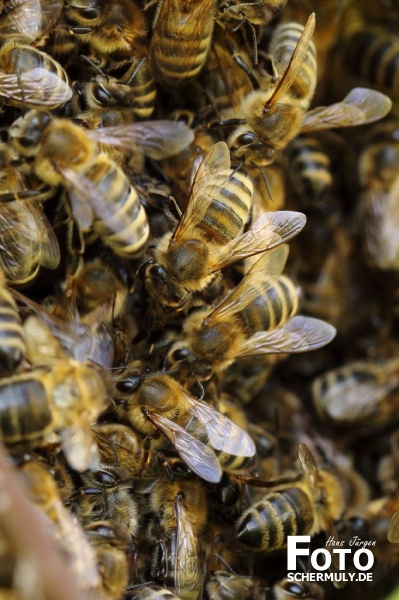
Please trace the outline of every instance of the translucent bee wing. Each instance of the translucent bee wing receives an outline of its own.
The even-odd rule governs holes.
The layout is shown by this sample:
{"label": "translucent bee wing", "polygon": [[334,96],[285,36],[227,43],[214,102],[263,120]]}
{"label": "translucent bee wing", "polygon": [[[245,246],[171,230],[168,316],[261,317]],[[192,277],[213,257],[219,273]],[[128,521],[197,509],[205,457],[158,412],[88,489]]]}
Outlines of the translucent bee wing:
{"label": "translucent bee wing", "polygon": [[194,532],[193,528],[182,501],[176,498],[175,503],[175,514],[177,527],[176,536],[175,577],[175,585],[178,596],[189,594],[190,590],[197,590],[201,588],[202,578],[202,571],[201,550],[199,538]]}
{"label": "translucent bee wing", "polygon": [[190,468],[193,472],[206,481],[216,483],[220,481],[222,476],[222,470],[217,458],[213,450],[198,440],[177,424],[158,414],[152,413],[150,418],[153,422],[174,446],[183,460]]}
{"label": "translucent bee wing", "polygon": [[306,222],[306,216],[300,212],[292,211],[278,211],[274,212],[266,212],[257,220],[247,232],[236,238],[224,247],[222,251],[212,261],[212,265],[211,272],[215,272],[236,261],[244,259],[256,254],[273,248],[289,240],[299,233],[303,228]]}
{"label": "translucent bee wing", "polygon": [[[398,387],[399,383],[399,376],[392,376],[387,379],[381,377],[381,373],[369,370],[369,373],[363,371],[363,380],[359,380],[355,378],[348,377],[328,387],[321,395],[318,393],[316,405],[328,417],[344,424],[355,423],[361,420],[369,417],[381,409],[380,402],[394,389]],[[314,380],[316,385],[318,380]]]}
{"label": "translucent bee wing", "polygon": [[206,403],[198,401],[193,398],[186,395],[186,399],[190,406],[190,411],[204,426],[208,436],[210,445],[217,450],[231,454],[235,456],[251,457],[255,455],[256,451],[255,445],[251,437],[246,432],[227,417]]}
{"label": "translucent bee wing", "polygon": [[191,232],[202,219],[214,197],[218,196],[219,190],[225,188],[231,173],[230,168],[230,153],[226,142],[218,142],[212,146],[202,161],[195,175],[191,189],[188,202],[174,233],[171,240],[176,240],[183,237],[191,238]]}
{"label": "translucent bee wing", "polygon": [[[38,352],[37,344],[41,339],[43,348],[48,351],[47,356],[47,361],[56,358],[65,359],[66,355],[71,356],[81,363],[88,360],[110,369],[113,359],[113,349],[112,338],[104,324],[104,316],[108,321],[106,313],[112,314],[112,307],[106,303],[86,315],[81,320],[78,313],[72,315],[72,322],[66,322],[58,317],[17,290],[10,289],[13,296],[19,301],[30,307],[40,319],[31,316],[24,322],[25,334],[34,351],[29,359],[33,362]],[[39,364],[37,359],[35,364]]]}
{"label": "translucent bee wing", "polygon": [[[8,279],[12,282],[21,284],[32,280],[38,273],[40,264],[41,250],[40,242],[41,236],[41,232],[38,228],[38,224],[30,208],[30,204],[24,201],[17,201],[0,205],[0,244],[1,248],[0,257],[0,264],[5,271]],[[27,263],[27,257],[31,258]]]}
{"label": "translucent bee wing", "polygon": [[145,121],[141,123],[126,124],[119,126],[107,127],[86,131],[87,136],[99,143],[106,144],[121,148],[123,150],[130,152],[136,148],[142,151],[144,155],[155,160],[159,160],[177,154],[186,148],[194,140],[194,134],[192,130],[184,124],[169,120],[161,120],[157,121]]}
{"label": "translucent bee wing", "polygon": [[240,283],[220,302],[207,318],[208,321],[217,321],[231,314],[235,314],[242,310],[252,302],[259,294],[260,287],[266,288],[274,284],[274,277],[280,275],[284,268],[288,256],[289,248],[287,244],[283,244],[263,254],[251,268]]}
{"label": "translucent bee wing", "polygon": [[298,73],[302,63],[305,58],[315,27],[315,13],[311,13],[308,19],[303,32],[296,46],[285,71],[274,91],[272,95],[266,103],[265,108],[274,104],[289,90]]}
{"label": "translucent bee wing", "polygon": [[259,355],[286,353],[296,353],[314,350],[322,347],[329,343],[336,335],[336,329],[332,326],[324,321],[310,317],[300,316],[294,316],[282,326],[270,332],[258,332],[243,344],[237,358],[246,358]]}
{"label": "translucent bee wing", "polygon": [[89,424],[80,421],[75,424],[64,428],[60,431],[61,445],[66,457],[68,464],[76,471],[81,472],[100,467],[100,460],[97,446]]}
{"label": "translucent bee wing", "polygon": [[318,469],[314,455],[312,453],[306,444],[300,443],[298,450],[298,455],[301,462],[303,468],[306,473],[317,473]]}
{"label": "translucent bee wing", "polygon": [[30,209],[36,220],[41,233],[41,251],[39,261],[40,265],[49,269],[55,269],[59,264],[61,256],[59,244],[51,225],[48,220],[41,207],[33,203],[30,203]]}
{"label": "translucent bee wing", "polygon": [[49,70],[44,68],[38,67],[19,74],[8,74],[0,72],[0,96],[8,100],[21,104],[25,107],[56,107],[70,100],[72,96],[72,91],[67,82],[65,74],[65,81]]}
{"label": "translucent bee wing", "polygon": [[29,40],[35,40],[54,23],[59,18],[63,4],[62,0],[48,0],[44,3],[40,0],[12,0],[7,3],[7,9],[1,14],[0,23],[0,36],[16,36],[26,38]]}
{"label": "translucent bee wing", "polygon": [[390,522],[388,526],[387,537],[388,541],[394,543],[398,543],[399,541],[399,510],[398,510],[396,511],[395,511],[391,518]]}
{"label": "translucent bee wing", "polygon": [[375,265],[382,269],[399,269],[399,243],[397,233],[399,229],[399,175],[388,194],[379,189],[375,189],[370,185],[362,195],[364,200],[365,226],[364,224],[366,248],[371,259]]}
{"label": "translucent bee wing", "polygon": [[67,187],[73,217],[83,232],[89,230],[94,220],[94,212],[92,204],[93,198],[98,198],[98,187],[94,186],[90,180],[81,173],[65,167],[58,167],[63,178],[66,189]]}
{"label": "translucent bee wing", "polygon": [[374,122],[386,116],[392,107],[392,102],[389,97],[375,90],[364,88],[354,88],[342,101],[326,107],[318,107],[304,114],[301,132],[316,131],[333,128],[348,127],[362,125]]}

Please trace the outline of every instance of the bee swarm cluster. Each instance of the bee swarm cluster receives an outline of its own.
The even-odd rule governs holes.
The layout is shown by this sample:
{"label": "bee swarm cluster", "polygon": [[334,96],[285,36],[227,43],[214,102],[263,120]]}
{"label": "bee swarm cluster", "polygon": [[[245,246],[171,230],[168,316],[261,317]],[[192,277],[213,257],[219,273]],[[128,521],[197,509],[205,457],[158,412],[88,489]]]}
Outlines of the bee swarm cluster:
{"label": "bee swarm cluster", "polygon": [[[398,119],[399,6],[396,0],[86,0],[0,0],[0,103],[3,123],[0,149],[0,600],[194,600],[385,599],[398,582],[399,546],[399,304],[399,123]],[[356,581],[356,564],[349,555],[343,572],[332,556],[329,583],[287,578],[287,539],[289,535],[310,535],[310,550],[333,550],[331,539],[347,548],[374,541],[370,581]],[[316,572],[309,560],[297,561],[300,575]],[[354,575],[343,585],[342,573]]]}

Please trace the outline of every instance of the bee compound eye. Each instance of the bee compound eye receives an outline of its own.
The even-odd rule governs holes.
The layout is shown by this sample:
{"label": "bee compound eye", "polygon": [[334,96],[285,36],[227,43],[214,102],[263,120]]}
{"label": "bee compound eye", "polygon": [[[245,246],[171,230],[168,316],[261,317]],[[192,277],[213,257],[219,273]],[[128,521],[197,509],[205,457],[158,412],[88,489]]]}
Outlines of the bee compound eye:
{"label": "bee compound eye", "polygon": [[101,14],[101,13],[100,9],[92,7],[88,7],[90,8],[80,8],[79,11],[80,16],[86,20],[94,20],[99,18]]}
{"label": "bee compound eye", "polygon": [[117,479],[114,475],[114,474],[108,471],[103,469],[99,469],[94,473],[94,477],[93,477],[98,483],[104,487],[115,487],[117,484]]}
{"label": "bee compound eye", "polygon": [[242,134],[236,140],[239,145],[249,145],[253,143],[256,139],[256,135],[250,132],[246,132]]}
{"label": "bee compound eye", "polygon": [[306,589],[304,585],[298,582],[286,581],[288,582],[285,582],[283,586],[282,586],[284,590],[296,598],[300,599],[301,598],[306,598],[308,595],[306,591]]}
{"label": "bee compound eye", "polygon": [[106,89],[102,86],[97,84],[94,88],[93,92],[93,96],[100,104],[105,106],[109,104],[111,99],[110,95]]}
{"label": "bee compound eye", "polygon": [[189,349],[187,348],[181,348],[173,351],[171,355],[171,359],[175,362],[178,362],[187,359],[189,355]]}
{"label": "bee compound eye", "polygon": [[148,272],[150,276],[156,278],[161,278],[163,275],[164,277],[164,271],[162,267],[156,264],[154,264],[150,266]]}
{"label": "bee compound eye", "polygon": [[116,389],[120,392],[126,394],[131,394],[135,392],[139,385],[141,380],[137,377],[128,377],[130,378],[123,379],[117,382],[116,385]]}

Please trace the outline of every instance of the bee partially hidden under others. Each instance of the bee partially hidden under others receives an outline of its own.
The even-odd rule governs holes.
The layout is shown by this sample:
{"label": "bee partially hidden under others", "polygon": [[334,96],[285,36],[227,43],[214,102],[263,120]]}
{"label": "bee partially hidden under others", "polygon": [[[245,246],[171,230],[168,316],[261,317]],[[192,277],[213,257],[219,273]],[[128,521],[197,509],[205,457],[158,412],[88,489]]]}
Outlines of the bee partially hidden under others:
{"label": "bee partially hidden under others", "polygon": [[[299,456],[304,472],[304,477],[294,483],[277,486],[275,490],[267,493],[261,500],[256,502],[241,515],[236,526],[237,536],[240,542],[256,550],[277,550],[286,547],[288,535],[312,535],[321,531],[331,531],[335,521],[341,517],[348,505],[347,495],[353,490],[350,485],[346,491],[345,483],[340,483],[343,475],[339,470],[333,471],[325,468],[319,469],[311,452],[305,444],[299,444]],[[355,472],[349,471],[350,483],[363,489],[364,481]],[[359,501],[364,502],[363,494],[359,494]]]}

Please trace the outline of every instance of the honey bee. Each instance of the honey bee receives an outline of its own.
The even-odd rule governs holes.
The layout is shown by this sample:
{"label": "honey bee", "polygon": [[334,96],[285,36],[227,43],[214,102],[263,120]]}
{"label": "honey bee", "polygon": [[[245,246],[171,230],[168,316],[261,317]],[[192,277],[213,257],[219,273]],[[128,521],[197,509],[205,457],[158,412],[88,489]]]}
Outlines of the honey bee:
{"label": "honey bee", "polygon": [[[148,464],[149,458],[148,454],[143,446],[143,440],[129,427],[123,424],[115,423],[104,423],[92,425],[92,431],[98,446],[100,457],[100,463],[105,467],[110,466],[121,478],[125,480],[129,477],[133,479],[140,478],[141,483],[147,477],[150,483],[154,480],[155,476],[151,477],[152,470],[148,478]],[[137,488],[137,484],[135,484],[135,491]]]}
{"label": "honey bee", "polygon": [[0,270],[0,321],[1,325],[0,330],[0,360],[1,370],[12,371],[21,363],[26,354],[26,346],[23,328],[16,303],[6,286],[6,281],[4,272]]}
{"label": "honey bee", "polygon": [[29,42],[38,41],[43,44],[43,39],[48,33],[61,15],[63,4],[62,0],[14,0],[11,2],[6,2],[4,6],[0,7],[0,39],[4,41],[12,38]]}
{"label": "honey bee", "polygon": [[[31,364],[40,366],[57,361],[63,361],[67,357],[82,363],[88,362],[107,369],[112,365],[113,357],[113,348],[112,339],[105,326],[104,319],[104,312],[110,307],[106,305],[92,311],[81,319],[73,306],[67,305],[65,312],[61,312],[62,318],[58,317],[56,309],[52,312],[10,287],[10,291],[17,300],[31,309],[34,314],[25,319],[23,327],[26,345],[26,358]],[[105,322],[109,321],[111,317],[106,317]]]}
{"label": "honey bee", "polygon": [[107,520],[120,524],[130,536],[136,535],[138,528],[138,511],[136,502],[131,495],[131,484],[129,480],[122,481],[119,476],[117,468],[108,466],[95,469],[90,469],[81,474],[82,484],[79,490],[79,499],[77,507],[77,515],[81,523],[85,525],[98,521]]}
{"label": "honey bee", "polygon": [[227,6],[223,8],[223,11],[231,18],[249,22],[253,25],[267,25],[271,20],[277,16],[285,5],[287,0],[251,0],[248,2],[243,2],[240,0],[227,0]]}
{"label": "honey bee", "polygon": [[156,516],[151,532],[152,538],[155,542],[152,560],[151,574],[157,581],[162,580],[164,584],[171,588],[182,600],[197,600],[201,597],[203,576],[202,572],[200,535],[206,524],[207,515],[205,489],[201,481],[180,479],[170,483],[161,480],[156,485],[150,497],[150,506],[154,514],[159,516],[158,524]]}
{"label": "honey bee", "polygon": [[86,590],[94,590],[101,584],[97,570],[94,552],[83,532],[70,513],[64,506],[61,500],[55,481],[45,466],[38,461],[30,460],[23,465],[20,469],[25,481],[29,495],[34,503],[42,512],[52,533],[66,555],[69,563],[77,577],[79,588]]}
{"label": "honey bee", "polygon": [[359,178],[362,189],[359,200],[360,204],[359,211],[362,224],[362,230],[365,253],[367,258],[372,265],[384,270],[397,269],[399,265],[399,249],[396,241],[397,203],[399,180],[399,147],[397,139],[398,125],[397,121],[389,121],[373,128],[366,146],[360,155],[358,165]]}
{"label": "honey bee", "polygon": [[[165,134],[175,135],[181,139],[162,141],[161,134],[162,124],[133,124],[129,126],[105,128],[85,133],[82,129],[67,119],[54,119],[46,112],[33,110],[13,123],[9,129],[9,134],[14,145],[22,156],[34,156],[34,170],[38,178],[52,186],[63,184],[68,188],[73,216],[82,232],[88,231],[92,224],[95,231],[115,253],[130,259],[143,251],[149,234],[147,218],[136,191],[130,183],[122,169],[105,154],[99,151],[95,142],[127,146],[132,145],[136,141],[143,149],[148,142],[148,152],[154,158],[162,156],[164,152],[161,146],[165,147],[166,154],[176,152],[192,140],[192,136],[190,131],[173,122],[163,121],[166,125]],[[32,136],[35,141],[32,145]]]}
{"label": "honey bee", "polygon": [[[219,482],[222,473],[220,463],[227,462],[226,456],[237,458],[254,457],[255,447],[249,435],[235,423],[208,404],[196,399],[186,391],[171,376],[162,373],[140,377],[129,377],[122,373],[121,385],[116,383],[117,390],[124,393],[116,397],[118,413],[143,435],[154,435],[158,430],[174,445],[180,456],[193,472],[206,481]],[[182,427],[177,421],[187,423],[189,417],[194,417],[203,428],[209,447],[196,438],[197,432],[195,428],[192,435],[188,426]],[[221,452],[220,462],[213,450]]]}
{"label": "honey bee", "polygon": [[134,116],[140,119],[149,119],[154,111],[156,95],[156,86],[149,71],[148,62],[141,60],[133,59],[132,63],[123,75],[119,77],[114,77],[107,75],[93,63],[97,71],[96,75],[87,82],[80,85],[80,95],[84,98],[85,112],[79,117],[86,122],[93,120],[94,116],[98,121],[97,126],[105,126],[117,125],[131,122]]}
{"label": "honey bee", "polygon": [[323,346],[335,337],[336,329],[323,321],[302,316],[294,316],[298,307],[298,292],[294,284],[288,277],[281,275],[288,255],[288,245],[282,245],[266,253],[255,263],[242,280],[216,307],[200,309],[187,316],[183,328],[183,340],[174,343],[168,353],[168,362],[180,369],[188,369],[190,373],[202,380],[209,379],[215,371],[225,370],[235,359],[263,355],[309,351]]}
{"label": "honey bee", "polygon": [[78,37],[80,42],[88,44],[91,52],[95,55],[100,57],[100,66],[112,75],[112,68],[119,68],[124,64],[130,64],[133,56],[141,56],[147,42],[147,27],[144,14],[134,0],[118,0],[110,4],[99,0],[67,0],[65,8],[65,17],[72,33]]}
{"label": "honey bee", "polygon": [[341,50],[342,54],[342,63],[346,71],[356,78],[355,80],[374,86],[379,90],[388,94],[394,99],[399,98],[399,89],[395,70],[399,52],[399,46],[397,35],[389,32],[387,28],[379,25],[370,25],[366,24],[352,32],[347,38]]}
{"label": "honey bee", "polygon": [[26,108],[34,108],[38,106],[43,106],[54,110],[72,98],[72,91],[69,86],[67,74],[58,62],[45,53],[33,47],[11,40],[4,43],[0,50],[0,100],[3,104]]}
{"label": "honey bee", "polygon": [[381,364],[377,364],[370,361],[356,361],[326,372],[314,380],[312,387],[313,402],[320,417],[337,425],[354,428],[357,434],[366,433],[377,430],[396,421],[396,404],[399,380],[398,358],[394,357]]}
{"label": "honey bee", "polygon": [[232,598],[239,598],[243,600],[263,600],[266,596],[266,589],[268,593],[267,598],[274,600],[306,599],[311,600],[323,600],[324,596],[324,590],[317,584],[309,582],[294,582],[287,579],[282,579],[275,583],[271,591],[265,583],[250,576],[240,576],[233,573],[222,571],[215,571],[207,584],[207,591],[211,600],[228,600]]}
{"label": "honey bee", "polygon": [[304,472],[303,478],[295,484],[286,484],[266,494],[260,501],[256,502],[242,514],[236,525],[237,535],[240,542],[256,550],[274,550],[284,548],[287,543],[287,535],[312,535],[323,530],[329,530],[333,522],[339,519],[347,506],[342,484],[338,474],[326,469],[319,469],[313,456],[306,444],[300,444],[299,451],[299,456]]}
{"label": "honey bee", "polygon": [[211,44],[211,40],[214,24],[214,18],[215,0],[188,2],[179,2],[175,0],[160,0],[158,3],[150,46],[150,58],[152,70],[156,81],[166,88],[171,89],[185,85],[198,75],[204,65]]}
{"label": "honey bee", "polygon": [[274,247],[295,235],[304,227],[305,219],[304,214],[293,212],[280,212],[266,213],[256,221],[247,233],[242,233],[250,208],[252,192],[252,183],[245,171],[230,171],[230,161],[228,149],[224,142],[217,142],[207,154],[196,172],[187,206],[174,232],[166,234],[159,242],[154,252],[154,259],[145,270],[145,281],[148,292],[156,297],[162,305],[180,308],[186,303],[190,294],[201,291],[212,282],[217,272],[231,263]]}
{"label": "honey bee", "polygon": [[[270,77],[260,84],[260,89],[252,91],[244,97],[240,105],[222,113],[221,125],[239,124],[227,140],[233,159],[243,163],[265,166],[274,161],[277,151],[283,150],[291,140],[301,132],[315,131],[337,127],[346,127],[370,123],[384,117],[391,110],[392,102],[387,96],[376,91],[363,88],[354,88],[341,102],[325,107],[321,107],[308,111],[316,83],[316,73],[315,50],[311,40],[315,23],[314,12],[310,16],[304,29],[298,24],[283,24],[276,29],[271,41],[271,54],[275,59],[280,79],[276,85]],[[291,26],[297,43],[292,53]]]}
{"label": "honey bee", "polygon": [[331,54],[342,34],[343,26],[350,18],[348,18],[348,9],[352,10],[355,3],[351,1],[341,0],[324,0],[322,4],[318,3],[313,0],[293,0],[288,3],[284,10],[283,17],[285,21],[293,21],[301,23],[306,20],[308,13],[315,11],[317,20],[317,26],[313,35],[312,40],[316,48],[317,60],[317,85],[313,102],[316,107],[319,103],[319,98],[325,98],[331,84]]}
{"label": "honey bee", "polygon": [[[275,152],[285,147],[299,132],[303,115],[309,106],[314,90],[316,78],[316,69],[315,50],[311,40],[315,24],[315,17],[313,12],[304,27],[294,23],[283,23],[275,29],[270,44],[270,53],[275,63],[274,69],[279,74],[280,80],[276,86],[274,77],[266,76],[266,81],[261,82],[259,90],[255,90],[246,95],[238,105],[222,114],[222,118],[239,119],[241,123],[227,140],[234,159],[263,166],[271,163],[274,159]],[[293,49],[294,39],[297,43]]]}
{"label": "honey bee", "polygon": [[88,363],[80,364],[72,360],[59,360],[51,365],[32,368],[32,370],[1,379],[0,384],[0,423],[1,437],[6,444],[28,443],[32,445],[41,445],[42,440],[51,432],[58,431],[61,441],[61,446],[64,451],[70,466],[76,470],[82,471],[97,464],[97,448],[90,429],[90,425],[104,409],[108,398],[108,391],[104,376],[96,365]]}
{"label": "honey bee", "polygon": [[247,54],[242,50],[238,53],[233,40],[223,32],[223,37],[220,33],[214,37],[206,62],[201,74],[201,82],[204,88],[206,94],[209,98],[215,113],[218,115],[224,110],[239,104],[242,98],[256,87],[258,87],[258,83],[252,72],[250,60]]}
{"label": "honey bee", "polygon": [[292,179],[292,187],[295,194],[300,199],[304,197],[310,202],[316,202],[318,198],[329,192],[333,184],[333,177],[331,160],[324,148],[322,143],[318,139],[313,137],[300,135],[288,146],[288,155],[291,167],[289,171],[289,175]]}
{"label": "honey bee", "polygon": [[101,586],[98,587],[104,595],[111,600],[119,600],[123,598],[127,587],[129,578],[128,559],[128,555],[131,541],[124,528],[113,522],[104,520],[88,524],[84,527],[84,531],[94,551],[98,572],[101,578]]}
{"label": "honey bee", "polygon": [[[193,142],[184,150],[178,154],[162,161],[162,169],[165,174],[171,181],[171,191],[173,195],[178,203],[180,209],[187,206],[190,191],[196,173],[205,156],[211,149],[216,141],[210,130],[200,126],[193,128],[194,138]],[[195,115],[190,111],[176,111],[170,116],[177,121],[193,127]],[[169,231],[176,223],[176,219],[168,228]]]}
{"label": "honey bee", "polygon": [[127,298],[128,294],[127,284],[123,275],[111,261],[105,261],[104,259],[96,258],[94,260],[82,262],[74,274],[70,276],[66,289],[67,296],[72,296],[80,315],[86,315],[90,313],[100,306],[110,302],[112,303],[112,313],[114,318],[118,317],[123,315],[126,309]]}

